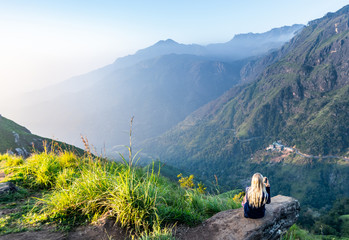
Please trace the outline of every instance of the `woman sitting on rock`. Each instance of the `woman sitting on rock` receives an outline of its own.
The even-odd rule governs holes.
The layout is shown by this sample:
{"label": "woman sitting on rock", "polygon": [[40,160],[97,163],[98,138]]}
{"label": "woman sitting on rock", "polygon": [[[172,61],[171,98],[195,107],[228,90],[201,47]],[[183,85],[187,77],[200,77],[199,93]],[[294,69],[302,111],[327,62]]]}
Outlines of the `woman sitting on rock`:
{"label": "woman sitting on rock", "polygon": [[270,185],[268,180],[265,176],[264,180],[263,177],[260,173],[255,173],[252,178],[250,187],[246,188],[246,194],[243,200],[242,204],[244,208],[244,216],[247,218],[254,218],[252,219],[260,218],[264,217],[265,211],[265,204],[269,204],[270,202]]}

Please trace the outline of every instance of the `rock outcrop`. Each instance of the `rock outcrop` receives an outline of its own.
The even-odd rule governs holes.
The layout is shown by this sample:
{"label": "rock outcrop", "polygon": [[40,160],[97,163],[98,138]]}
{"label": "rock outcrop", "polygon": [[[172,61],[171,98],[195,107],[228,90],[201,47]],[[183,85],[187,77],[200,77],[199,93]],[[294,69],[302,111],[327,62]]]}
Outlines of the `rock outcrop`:
{"label": "rock outcrop", "polygon": [[243,217],[243,208],[229,210],[218,213],[197,227],[190,229],[182,235],[181,239],[196,240],[194,239],[203,240],[250,240],[255,239],[264,240],[273,240],[278,239],[283,232],[287,231],[289,227],[295,223],[299,216],[300,204],[296,199],[289,197],[279,195],[271,199],[271,204],[266,205],[266,213],[263,219],[250,219]]}
{"label": "rock outcrop", "polygon": [[0,183],[0,196],[4,194],[16,192],[18,190],[16,186],[11,182],[2,182],[4,183]]}

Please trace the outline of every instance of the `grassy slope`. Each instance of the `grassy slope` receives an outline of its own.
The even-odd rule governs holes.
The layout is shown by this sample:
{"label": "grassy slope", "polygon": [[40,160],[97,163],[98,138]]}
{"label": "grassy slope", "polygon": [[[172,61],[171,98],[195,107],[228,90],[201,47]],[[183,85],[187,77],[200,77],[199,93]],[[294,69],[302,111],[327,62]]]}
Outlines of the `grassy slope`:
{"label": "grassy slope", "polygon": [[349,238],[349,237],[340,237],[332,235],[318,235],[312,234],[305,230],[300,228],[296,225],[293,225],[286,234],[285,232],[282,238],[284,240],[295,240],[299,239],[304,240],[348,240]]}
{"label": "grassy slope", "polygon": [[[83,155],[83,150],[80,149],[68,144],[50,139],[41,137],[33,134],[27,129],[25,127],[21,126],[14,122],[4,117],[0,117],[0,153],[5,153],[9,150],[16,153],[15,149],[18,148],[25,149],[29,153],[33,152],[33,150],[41,152],[44,151],[44,142],[45,140],[48,148],[54,147],[60,149],[72,150],[80,155]],[[18,139],[16,143],[15,136],[18,133]]]}
{"label": "grassy slope", "polygon": [[[19,147],[23,147],[28,151],[31,147],[31,142],[34,142],[41,141],[42,138],[39,137],[30,133],[30,131],[23,127],[10,120],[3,117],[0,117],[0,152],[4,153],[8,150],[10,150],[14,151],[15,148]],[[15,141],[15,139],[14,132],[18,134],[19,136],[19,140],[17,144]]]}
{"label": "grassy slope", "polygon": [[[154,167],[146,169],[108,161],[88,155],[79,158],[71,152],[45,153],[35,154],[24,160],[19,157],[7,155],[0,155],[1,168],[7,175],[6,179],[14,182],[22,188],[21,192],[14,197],[6,197],[1,199],[0,208],[7,208],[18,205],[20,199],[29,199],[26,206],[22,205],[13,213],[0,218],[0,230],[1,234],[20,231],[34,230],[48,224],[56,224],[61,229],[70,229],[77,225],[97,220],[106,216],[114,218],[116,222],[138,236],[142,237],[151,236],[164,236],[171,237],[171,230],[167,227],[177,223],[183,223],[191,226],[197,224],[218,212],[224,210],[239,207],[241,199],[232,200],[233,193],[224,196],[217,196],[201,194],[196,189],[186,189],[153,171]],[[43,194],[42,197],[34,199],[30,197],[34,190],[37,196]]]}

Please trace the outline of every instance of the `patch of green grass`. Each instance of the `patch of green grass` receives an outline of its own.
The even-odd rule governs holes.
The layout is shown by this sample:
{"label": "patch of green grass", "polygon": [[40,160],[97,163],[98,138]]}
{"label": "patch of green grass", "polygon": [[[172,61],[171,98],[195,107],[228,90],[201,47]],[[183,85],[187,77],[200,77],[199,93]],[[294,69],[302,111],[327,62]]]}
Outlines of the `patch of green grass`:
{"label": "patch of green grass", "polygon": [[13,203],[18,200],[25,198],[29,196],[29,192],[26,189],[20,188],[19,187],[18,191],[17,191],[13,193],[7,193],[0,195],[0,204],[6,204]]}
{"label": "patch of green grass", "polygon": [[348,240],[349,238],[343,237],[334,236],[328,235],[316,235],[312,234],[305,230],[300,228],[295,224],[282,236],[282,239],[285,240]]}
{"label": "patch of green grass", "polygon": [[[9,156],[3,165],[5,172],[12,173],[11,180],[25,187],[33,189],[49,189],[62,186],[73,179],[71,178],[77,177],[80,171],[79,168],[80,164],[84,164],[86,160],[85,158],[79,158],[74,154],[70,152],[62,152],[58,154],[51,152],[45,152],[41,153],[37,153],[33,154],[23,162],[23,158],[19,163],[17,156]],[[17,167],[13,167],[11,166],[18,162]]]}
{"label": "patch of green grass", "polygon": [[140,237],[139,239],[142,240],[175,240],[175,238],[172,234],[172,227],[168,227],[162,228],[160,226],[156,226],[151,233],[143,233]]}
{"label": "patch of green grass", "polygon": [[19,232],[28,231],[28,230],[32,231],[40,229],[42,226],[42,224],[37,217],[32,217],[32,222],[28,222],[28,216],[37,216],[39,211],[42,207],[42,203],[38,199],[28,196],[28,192],[23,193],[23,191],[21,191],[13,195],[13,197],[6,200],[3,199],[0,204],[0,210],[1,214],[0,221],[0,235]]}
{"label": "patch of green grass", "polygon": [[24,161],[22,156],[17,156],[11,155],[7,153],[6,154],[0,155],[0,162],[3,162],[4,167],[8,168],[9,167],[14,167],[22,165]]}
{"label": "patch of green grass", "polygon": [[349,221],[349,214],[345,215],[343,215],[339,217],[342,221]]}

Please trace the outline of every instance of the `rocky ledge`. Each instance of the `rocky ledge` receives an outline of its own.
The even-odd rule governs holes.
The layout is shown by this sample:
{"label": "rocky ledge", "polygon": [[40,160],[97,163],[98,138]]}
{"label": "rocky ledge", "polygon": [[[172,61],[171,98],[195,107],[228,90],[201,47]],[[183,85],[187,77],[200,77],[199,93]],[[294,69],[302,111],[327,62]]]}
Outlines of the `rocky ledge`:
{"label": "rocky ledge", "polygon": [[299,201],[293,198],[279,195],[272,198],[270,204],[266,205],[266,213],[263,219],[250,219],[243,217],[243,208],[229,210],[218,213],[197,227],[189,229],[181,236],[181,239],[194,240],[196,239],[201,240],[246,240],[259,239],[261,240],[266,239],[270,240],[279,239],[281,234],[288,230],[288,228],[294,224],[297,220],[299,215],[300,207]]}
{"label": "rocky ledge", "polygon": [[[4,195],[2,194],[7,194],[15,192],[18,190],[16,186],[11,182],[4,182],[0,183],[0,196]],[[1,178],[1,174],[0,176]]]}

